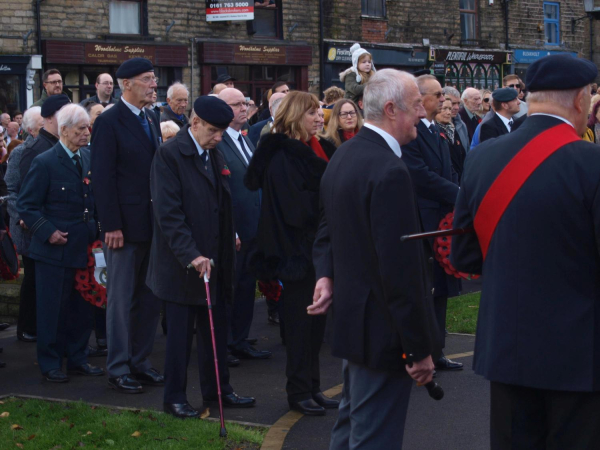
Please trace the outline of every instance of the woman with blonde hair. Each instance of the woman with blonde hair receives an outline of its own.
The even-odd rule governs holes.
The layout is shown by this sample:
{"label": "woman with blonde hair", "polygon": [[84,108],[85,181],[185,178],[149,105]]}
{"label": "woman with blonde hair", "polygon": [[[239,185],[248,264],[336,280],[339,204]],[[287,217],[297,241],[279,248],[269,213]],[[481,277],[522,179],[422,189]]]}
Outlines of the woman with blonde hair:
{"label": "woman with blonde hair", "polygon": [[164,142],[165,142],[172,138],[180,131],[180,128],[174,121],[170,120],[166,121],[160,123],[162,137]]}
{"label": "woman with blonde hair", "polygon": [[355,103],[348,99],[341,99],[336,102],[332,112],[329,124],[326,133],[322,136],[337,147],[346,141],[352,138],[363,126],[363,119]]}
{"label": "woman with blonde hair", "polygon": [[490,90],[486,89],[481,89],[480,92],[482,100],[481,109],[477,114],[482,118],[490,111],[492,98],[492,93]]}
{"label": "woman with blonde hair", "polygon": [[261,211],[256,240],[257,249],[249,264],[258,279],[266,281],[280,281],[282,285],[280,304],[287,355],[286,375],[287,379],[286,389],[290,408],[308,415],[325,415],[325,408],[337,408],[338,402],[324,396],[320,389],[319,353],[325,330],[325,316],[308,316],[306,309],[311,303],[316,282],[312,256],[312,248],[319,221],[319,191],[320,181],[327,165],[328,158],[316,135],[322,123],[319,113],[319,101],[313,94],[293,90],[283,99],[274,117],[273,133],[263,136],[251,160],[245,176],[245,184],[251,191],[262,189]]}

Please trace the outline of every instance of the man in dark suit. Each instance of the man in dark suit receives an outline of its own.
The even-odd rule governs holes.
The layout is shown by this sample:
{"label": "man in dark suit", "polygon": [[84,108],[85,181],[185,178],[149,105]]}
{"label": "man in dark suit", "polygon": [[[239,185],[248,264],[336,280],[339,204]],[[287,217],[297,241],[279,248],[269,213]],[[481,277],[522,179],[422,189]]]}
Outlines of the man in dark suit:
{"label": "man in dark suit", "polygon": [[[475,372],[489,380],[491,387],[491,449],[571,448],[596,449],[600,438],[597,415],[600,410],[600,241],[600,153],[597,146],[579,139],[585,131],[590,102],[590,85],[599,75],[594,63],[565,54],[545,57],[530,65],[527,74],[529,117],[516,131],[483,143],[468,155],[455,210],[454,227],[475,226],[476,233],[453,237],[451,261],[459,271],[484,274],[473,365]],[[557,149],[536,167],[530,167],[532,158],[550,151],[553,147]],[[521,181],[515,171],[528,169]],[[504,210],[492,220],[492,215],[505,206]],[[505,192],[517,193],[507,200]]]}
{"label": "man in dark suit", "polygon": [[105,107],[110,104],[114,104],[119,101],[112,96],[114,89],[114,81],[112,77],[109,73],[102,73],[97,77],[95,85],[96,89],[96,93],[95,95],[85,99],[80,103],[83,107],[86,102],[92,102],[100,104]]}
{"label": "man in dark suit", "polygon": [[154,154],[161,141],[160,126],[152,112],[148,113],[145,105],[152,103],[152,97],[157,86],[152,64],[145,58],[133,58],[123,63],[115,73],[122,92],[121,100],[112,108],[98,117],[94,124],[92,136],[92,168],[96,181],[96,202],[102,238],[104,243],[108,275],[107,296],[107,339],[108,347],[107,368],[109,375],[109,386],[123,393],[142,393],[142,384],[159,385],[164,384],[164,377],[155,370],[148,358],[152,350],[161,308],[161,304],[147,287],[145,282],[152,236],[153,217],[150,192],[150,168]]}
{"label": "man in dark suit", "polygon": [[251,191],[243,184],[244,176],[255,148],[250,141],[239,132],[247,121],[247,106],[245,98],[242,92],[233,88],[226,88],[219,94],[219,98],[229,105],[233,111],[234,117],[223,135],[223,139],[216,147],[224,157],[231,174],[228,181],[232,196],[234,220],[236,236],[236,273],[233,303],[230,314],[231,340],[230,344],[231,354],[239,358],[252,359],[266,359],[271,357],[271,351],[259,351],[252,347],[247,341],[253,317],[256,280],[254,276],[249,272],[248,261],[256,249],[256,235],[260,213],[260,195],[258,191]]}
{"label": "man in dark suit", "polygon": [[480,132],[480,142],[506,134],[512,131],[512,127],[514,123],[513,118],[514,114],[518,113],[520,102],[518,98],[518,94],[516,90],[511,88],[501,88],[495,90],[492,94],[492,99],[493,109],[489,120],[482,120]]}
{"label": "man in dark suit", "polygon": [[[179,418],[198,417],[200,413],[188,403],[186,394],[187,374],[195,323],[197,327],[197,343],[201,391],[206,404],[218,403],[218,396],[210,327],[203,276],[205,272],[209,275],[219,376],[224,407],[252,407],[255,402],[254,398],[237,396],[230,384],[227,363],[227,336],[226,305],[232,301],[235,264],[235,237],[231,195],[228,183],[230,170],[216,146],[233,117],[232,109],[223,101],[214,97],[204,96],[194,102],[195,117],[176,136],[159,148],[152,166],[151,181],[155,222],[147,283],[156,296],[165,301],[168,332],[165,367],[164,411]],[[211,271],[211,259],[215,266]]]}
{"label": "man in dark suit", "polygon": [[461,99],[464,105],[458,110],[462,120],[465,124],[467,128],[469,136],[469,140],[472,141],[475,130],[481,121],[479,117],[476,113],[481,110],[482,98],[480,92],[474,88],[467,88],[462,94]]}
{"label": "man in dark suit", "polygon": [[188,106],[189,92],[187,86],[179,82],[176,82],[170,86],[167,91],[167,106],[163,107],[163,111],[160,115],[160,121],[163,122],[170,120],[174,122],[181,128],[188,123],[188,119],[185,114]]}
{"label": "man in dark suit", "polygon": [[[351,443],[357,447],[379,449],[401,448],[408,403],[413,379],[424,384],[432,380],[435,322],[431,299],[427,297],[426,263],[422,243],[400,243],[399,235],[420,230],[417,207],[409,172],[403,160],[403,145],[416,136],[416,125],[425,114],[418,88],[412,75],[390,69],[379,70],[371,79],[363,92],[365,125],[355,137],[342,145],[330,161],[321,182],[322,217],[313,250],[317,281],[313,305],[308,307],[309,314],[323,314],[333,299],[332,354],[344,359],[343,366],[344,384],[338,418],[331,435],[330,449],[348,449]],[[382,89],[395,94],[393,102],[379,96]],[[386,420],[373,420],[383,416]]]}
{"label": "man in dark suit", "polygon": [[69,381],[62,369],[62,358],[66,353],[68,370],[82,375],[95,376],[105,374],[102,369],[92,366],[87,361],[86,348],[91,332],[91,309],[75,288],[76,269],[87,268],[88,258],[88,246],[96,239],[97,231],[90,177],[90,159],[87,147],[89,132],[89,116],[80,105],[67,105],[60,110],[57,120],[61,141],[48,151],[35,158],[25,179],[17,201],[17,209],[26,226],[31,230],[32,238],[28,251],[29,258],[35,259],[37,303],[37,347],[39,368],[47,381],[61,383]]}
{"label": "man in dark suit", "polygon": [[[427,117],[422,119],[417,126],[417,138],[404,146],[402,159],[409,169],[414,186],[423,227],[425,231],[433,231],[438,229],[440,221],[452,210],[459,189],[457,176],[452,167],[449,150],[446,141],[440,137],[438,128],[433,121],[444,101],[442,89],[436,78],[431,75],[421,75],[417,79]],[[433,261],[434,302],[443,349],[445,345],[444,341],[447,303],[448,297],[459,295],[460,284],[456,278],[447,274],[438,263]],[[443,356],[436,362],[436,370],[461,370],[464,364],[452,361]]]}

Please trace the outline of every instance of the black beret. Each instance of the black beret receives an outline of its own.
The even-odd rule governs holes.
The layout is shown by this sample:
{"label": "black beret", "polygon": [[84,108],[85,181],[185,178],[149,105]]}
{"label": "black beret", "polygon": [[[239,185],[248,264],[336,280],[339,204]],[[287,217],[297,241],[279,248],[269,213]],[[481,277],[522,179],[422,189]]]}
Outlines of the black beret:
{"label": "black beret", "polygon": [[51,96],[46,99],[41,107],[41,115],[44,119],[52,116],[59,110],[64,106],[71,102],[68,96],[64,94],[60,94]]}
{"label": "black beret", "polygon": [[216,84],[228,82],[226,81],[236,81],[236,79],[227,74],[222,74],[221,76],[220,74],[216,81]]}
{"label": "black beret", "polygon": [[227,128],[234,117],[233,109],[224,101],[214,96],[199,96],[194,103],[194,112],[202,119],[215,127],[223,129]]}
{"label": "black beret", "polygon": [[492,94],[492,98],[497,101],[502,102],[509,102],[517,98],[518,94],[517,90],[512,88],[507,87],[505,88],[500,88],[495,90]]}
{"label": "black beret", "polygon": [[126,61],[121,64],[116,73],[116,79],[129,79],[134,77],[140,74],[148,72],[153,72],[154,68],[152,64],[148,59],[137,57],[138,58],[133,58]]}
{"label": "black beret", "polygon": [[536,61],[530,65],[527,71],[525,81],[527,90],[531,92],[549,90],[563,90],[581,88],[593,82],[598,75],[598,69],[593,63],[587,60],[575,57],[569,54],[558,54],[544,57]]}

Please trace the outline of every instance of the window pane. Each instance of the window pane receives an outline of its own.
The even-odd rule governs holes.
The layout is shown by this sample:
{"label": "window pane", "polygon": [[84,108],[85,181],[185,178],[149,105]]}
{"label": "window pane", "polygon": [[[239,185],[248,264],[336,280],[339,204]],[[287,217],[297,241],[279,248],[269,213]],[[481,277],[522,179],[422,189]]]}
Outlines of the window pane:
{"label": "window pane", "polygon": [[275,8],[255,8],[254,23],[254,27],[257,36],[272,37],[277,37],[277,26],[278,10]]}
{"label": "window pane", "polygon": [[558,24],[554,23],[546,23],[545,26],[546,43],[552,43],[557,44],[559,43],[558,34]]}
{"label": "window pane", "polygon": [[475,0],[460,0],[459,5],[459,9],[466,10],[475,10]]}
{"label": "window pane", "polygon": [[116,1],[111,1],[109,10],[110,26],[110,33],[119,34],[140,34],[140,2]]}
{"label": "window pane", "polygon": [[544,17],[547,19],[552,19],[557,20],[558,18],[558,5],[548,4],[544,4]]}
{"label": "window pane", "polygon": [[385,17],[385,11],[384,0],[362,0],[362,14],[365,15],[379,17]]}
{"label": "window pane", "polygon": [[461,13],[460,17],[461,21],[461,26],[462,40],[469,40],[476,39],[476,35],[475,30],[476,32],[475,21],[475,14],[469,13]]}
{"label": "window pane", "polygon": [[0,75],[0,111],[3,113],[8,113],[12,116],[15,110],[20,109],[20,102],[19,95],[20,87],[19,76],[15,75]]}

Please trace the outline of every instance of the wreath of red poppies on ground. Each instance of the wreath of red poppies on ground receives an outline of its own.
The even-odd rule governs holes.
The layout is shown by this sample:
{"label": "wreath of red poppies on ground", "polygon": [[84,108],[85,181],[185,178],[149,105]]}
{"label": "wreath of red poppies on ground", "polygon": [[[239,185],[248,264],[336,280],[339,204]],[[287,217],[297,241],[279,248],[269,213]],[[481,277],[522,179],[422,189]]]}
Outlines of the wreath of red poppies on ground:
{"label": "wreath of red poppies on ground", "polygon": [[88,259],[87,268],[83,269],[77,269],[75,277],[75,288],[85,300],[98,307],[105,308],[106,306],[106,288],[100,284],[98,282],[95,277],[95,258],[93,253],[93,249],[103,248],[101,241],[95,241],[94,243],[88,246]]}
{"label": "wreath of red poppies on ground", "polygon": [[[434,239],[434,256],[446,273],[455,277],[456,278],[463,278],[469,280],[480,278],[480,275],[471,274],[460,272],[454,268],[449,259],[451,251],[452,236],[444,236],[442,237],[438,237]],[[452,211],[446,215],[439,224],[439,230],[448,230],[452,229],[454,215]]]}
{"label": "wreath of red poppies on ground", "polygon": [[264,295],[266,299],[276,301],[278,301],[281,295],[282,290],[282,286],[278,280],[273,280],[269,281],[259,281],[258,283],[259,291]]}
{"label": "wreath of red poppies on ground", "polygon": [[[0,258],[0,276],[3,280],[10,281],[17,279],[19,277],[20,263],[17,256],[17,273],[15,274],[12,273],[8,265],[3,258]],[[13,240],[13,246],[16,257],[17,254],[17,250]],[[10,237],[12,242],[12,236],[8,230],[7,226],[7,233]]]}

